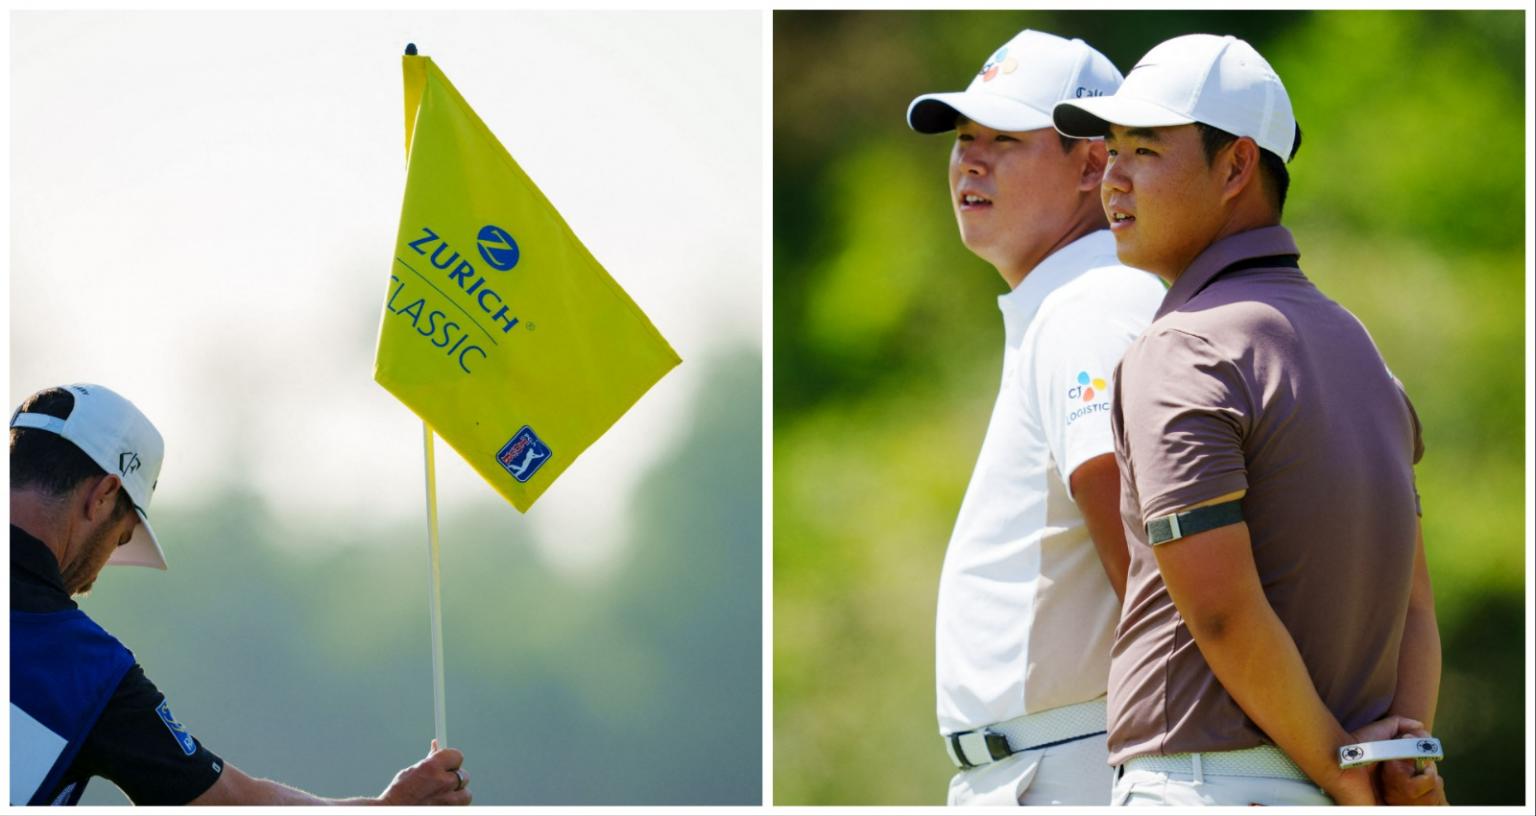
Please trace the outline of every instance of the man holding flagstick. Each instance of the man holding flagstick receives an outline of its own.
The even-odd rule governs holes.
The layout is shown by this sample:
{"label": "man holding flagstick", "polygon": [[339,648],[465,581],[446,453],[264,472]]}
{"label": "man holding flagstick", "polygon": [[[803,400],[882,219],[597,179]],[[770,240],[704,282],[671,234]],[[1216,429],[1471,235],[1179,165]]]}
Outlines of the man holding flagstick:
{"label": "man holding flagstick", "polygon": [[461,751],[433,746],[426,758],[399,772],[380,796],[329,800],[272,780],[252,777],[207,749],[172,713],[167,697],[149,680],[131,652],[81,611],[71,597],[87,593],[108,563],[166,568],[164,555],[147,519],[165,446],[158,430],[132,403],[104,386],[78,384],[40,391],[22,402],[10,421],[11,612],[10,639],[11,805],[74,805],[93,775],[111,780],[137,805],[468,805],[472,799]]}

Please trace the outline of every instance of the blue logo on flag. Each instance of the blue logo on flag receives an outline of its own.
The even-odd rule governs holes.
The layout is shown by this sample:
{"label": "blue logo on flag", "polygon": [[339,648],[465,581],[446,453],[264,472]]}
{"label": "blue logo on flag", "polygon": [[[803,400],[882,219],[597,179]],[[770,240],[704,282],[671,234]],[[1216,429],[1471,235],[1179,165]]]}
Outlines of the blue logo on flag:
{"label": "blue logo on flag", "polygon": [[526,483],[551,455],[550,448],[540,440],[530,427],[525,424],[497,454],[497,460],[519,483]]}
{"label": "blue logo on flag", "polygon": [[155,710],[175,738],[184,754],[191,756],[196,752],[197,747],[195,741],[184,726],[175,720],[168,706],[168,700],[163,699],[161,703]]}
{"label": "blue logo on flag", "polygon": [[510,234],[501,228],[493,225],[486,225],[478,232],[478,247],[480,255],[489,265],[498,270],[509,270],[518,263],[520,256],[519,247]]}

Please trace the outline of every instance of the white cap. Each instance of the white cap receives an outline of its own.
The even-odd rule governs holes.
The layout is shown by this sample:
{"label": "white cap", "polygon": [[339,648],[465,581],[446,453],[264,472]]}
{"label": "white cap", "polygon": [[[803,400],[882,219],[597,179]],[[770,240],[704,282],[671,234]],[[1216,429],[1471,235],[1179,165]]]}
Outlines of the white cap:
{"label": "white cap", "polygon": [[1238,136],[1249,136],[1262,148],[1289,162],[1295,142],[1296,125],[1289,97],[1281,81],[1268,62],[1246,42],[1231,36],[1197,34],[1175,37],[1156,46],[1142,58],[1111,97],[1065,101],[1054,108],[1054,124],[1065,135],[1079,137],[1106,135],[1111,124],[1127,127],[1160,127],[1202,123]]}
{"label": "white cap", "polygon": [[1006,131],[1027,131],[1052,127],[1052,109],[1059,100],[1102,96],[1114,92],[1123,79],[1120,71],[1103,55],[1078,38],[1070,40],[1026,28],[990,56],[965,91],[925,94],[911,101],[906,115],[910,127],[921,133],[940,133],[954,129],[957,113],[988,128]]}
{"label": "white cap", "polygon": [[118,476],[139,517],[132,539],[114,551],[107,564],[146,566],[166,570],[164,555],[146,516],[163,460],[164,444],[160,433],[138,408],[118,394],[102,386],[90,384],[76,384],[63,387],[72,394],[76,403],[66,419],[40,413],[15,413],[9,427],[39,429],[54,433],[71,442],[106,472]]}

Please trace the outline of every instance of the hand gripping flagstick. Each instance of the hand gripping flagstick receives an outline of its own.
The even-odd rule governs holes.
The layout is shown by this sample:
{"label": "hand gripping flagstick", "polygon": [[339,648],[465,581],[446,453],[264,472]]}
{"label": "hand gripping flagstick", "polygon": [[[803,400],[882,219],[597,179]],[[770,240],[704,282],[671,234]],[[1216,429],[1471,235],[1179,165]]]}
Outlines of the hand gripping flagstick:
{"label": "hand gripping flagstick", "polygon": [[[433,678],[435,738],[439,749],[447,748],[444,656],[442,640],[440,573],[440,553],[435,486],[434,435],[429,424],[423,419],[423,429],[425,492],[429,553],[429,606]],[[415,56],[419,52],[414,43],[407,43],[404,55]],[[409,155],[410,121],[407,121],[407,158]]]}

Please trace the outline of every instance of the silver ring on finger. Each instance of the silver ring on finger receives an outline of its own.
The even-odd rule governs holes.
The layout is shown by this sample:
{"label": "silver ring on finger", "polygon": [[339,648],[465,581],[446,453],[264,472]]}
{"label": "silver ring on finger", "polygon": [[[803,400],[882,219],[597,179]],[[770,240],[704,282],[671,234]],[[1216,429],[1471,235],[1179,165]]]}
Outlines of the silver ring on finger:
{"label": "silver ring on finger", "polygon": [[463,790],[467,782],[467,779],[464,773],[459,769],[452,769],[457,779],[457,785],[454,789],[454,791],[458,791]]}

